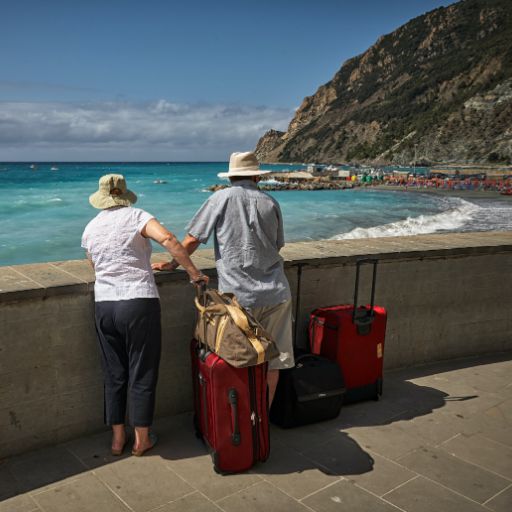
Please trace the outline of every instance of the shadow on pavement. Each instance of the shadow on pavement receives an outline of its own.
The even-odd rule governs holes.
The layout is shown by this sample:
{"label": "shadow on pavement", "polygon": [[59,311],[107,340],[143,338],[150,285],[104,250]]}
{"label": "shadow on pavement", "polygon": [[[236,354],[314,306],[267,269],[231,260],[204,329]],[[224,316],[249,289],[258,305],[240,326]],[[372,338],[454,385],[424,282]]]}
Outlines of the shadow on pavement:
{"label": "shadow on pavement", "polygon": [[[344,406],[339,416],[334,420],[296,429],[286,430],[271,426],[271,455],[266,464],[258,464],[251,472],[262,475],[299,473],[310,470],[317,470],[327,475],[355,475],[372,471],[374,460],[345,430],[352,427],[368,427],[385,425],[426,415],[452,401],[472,401],[477,395],[452,396],[433,387],[419,385],[408,381],[426,376],[510,359],[510,353],[455,361],[436,363],[427,366],[389,372],[384,377],[384,394],[380,401],[370,401]],[[36,490],[111,464],[121,463],[130,456],[130,443],[122,457],[110,456],[110,432],[106,431],[98,434],[81,438],[62,444],[31,452],[0,461],[0,502],[16,495]],[[191,413],[157,420],[155,428],[159,435],[159,443],[150,453],[152,457],[173,465],[193,463],[200,470],[206,472],[211,470],[211,462],[205,446],[195,435]]]}

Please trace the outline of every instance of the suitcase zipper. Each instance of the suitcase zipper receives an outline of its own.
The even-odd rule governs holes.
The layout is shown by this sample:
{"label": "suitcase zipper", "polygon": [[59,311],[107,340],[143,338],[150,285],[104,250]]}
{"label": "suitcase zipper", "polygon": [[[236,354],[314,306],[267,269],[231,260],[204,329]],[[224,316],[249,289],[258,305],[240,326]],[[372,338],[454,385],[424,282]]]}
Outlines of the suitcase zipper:
{"label": "suitcase zipper", "polygon": [[252,428],[253,452],[253,463],[256,463],[259,457],[259,420],[258,416],[256,412],[257,408],[256,390],[255,381],[255,372],[253,367],[249,367],[248,370],[249,391],[250,395],[251,412],[251,416],[250,416]]}
{"label": "suitcase zipper", "polygon": [[202,393],[203,419],[204,417],[204,430],[203,435],[208,438],[208,427],[209,429],[208,420],[208,413],[207,398],[207,394],[206,381],[201,373],[199,373],[199,382],[201,387]]}

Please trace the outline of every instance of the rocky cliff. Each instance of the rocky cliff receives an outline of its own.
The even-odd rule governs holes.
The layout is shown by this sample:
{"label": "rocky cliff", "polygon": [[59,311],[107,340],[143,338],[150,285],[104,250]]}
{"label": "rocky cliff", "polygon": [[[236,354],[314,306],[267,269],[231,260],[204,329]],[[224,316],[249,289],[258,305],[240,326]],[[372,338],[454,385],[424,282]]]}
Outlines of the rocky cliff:
{"label": "rocky cliff", "polygon": [[259,141],[256,150],[260,160],[270,162],[367,162],[408,164],[415,159],[433,162],[512,162],[512,0],[464,0],[446,7],[434,10],[409,22],[390,34],[383,36],[363,54],[346,61],[330,82],[320,87],[314,95],[304,99],[285,133],[269,130]]}

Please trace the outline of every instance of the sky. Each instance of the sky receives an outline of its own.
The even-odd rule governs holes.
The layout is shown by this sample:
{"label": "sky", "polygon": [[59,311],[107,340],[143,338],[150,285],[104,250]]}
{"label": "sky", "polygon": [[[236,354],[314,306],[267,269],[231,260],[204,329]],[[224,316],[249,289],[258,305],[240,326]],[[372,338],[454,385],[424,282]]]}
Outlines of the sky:
{"label": "sky", "polygon": [[363,52],[381,35],[391,32],[409,20],[437,7],[449,5],[451,0],[69,0],[0,0],[2,27],[0,34],[0,161],[226,161],[231,152],[253,149],[260,136],[270,128],[285,130],[304,97],[315,93],[319,86],[331,79],[345,60]]}

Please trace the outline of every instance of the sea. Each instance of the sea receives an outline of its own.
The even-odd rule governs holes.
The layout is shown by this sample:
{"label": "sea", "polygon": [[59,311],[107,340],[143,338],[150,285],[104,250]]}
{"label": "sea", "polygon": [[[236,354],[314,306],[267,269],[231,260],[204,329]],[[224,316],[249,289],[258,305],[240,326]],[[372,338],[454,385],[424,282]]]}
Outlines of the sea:
{"label": "sea", "polygon": [[[180,238],[185,235],[187,225],[194,213],[211,193],[206,188],[221,181],[216,174],[227,170],[227,162],[189,163],[0,163],[0,265],[8,265],[84,258],[84,252],[80,245],[81,235],[85,226],[98,212],[88,202],[89,195],[97,190],[99,177],[108,173],[120,173],[126,177],[129,188],[139,196],[136,206],[148,211]],[[353,190],[285,191],[268,192],[280,202],[284,219],[286,240],[290,242],[326,239],[349,239],[448,232],[502,230],[512,230],[512,202],[489,198],[466,199],[413,192],[361,189]],[[267,165],[262,168],[277,171],[288,171],[304,167],[299,165]]]}

